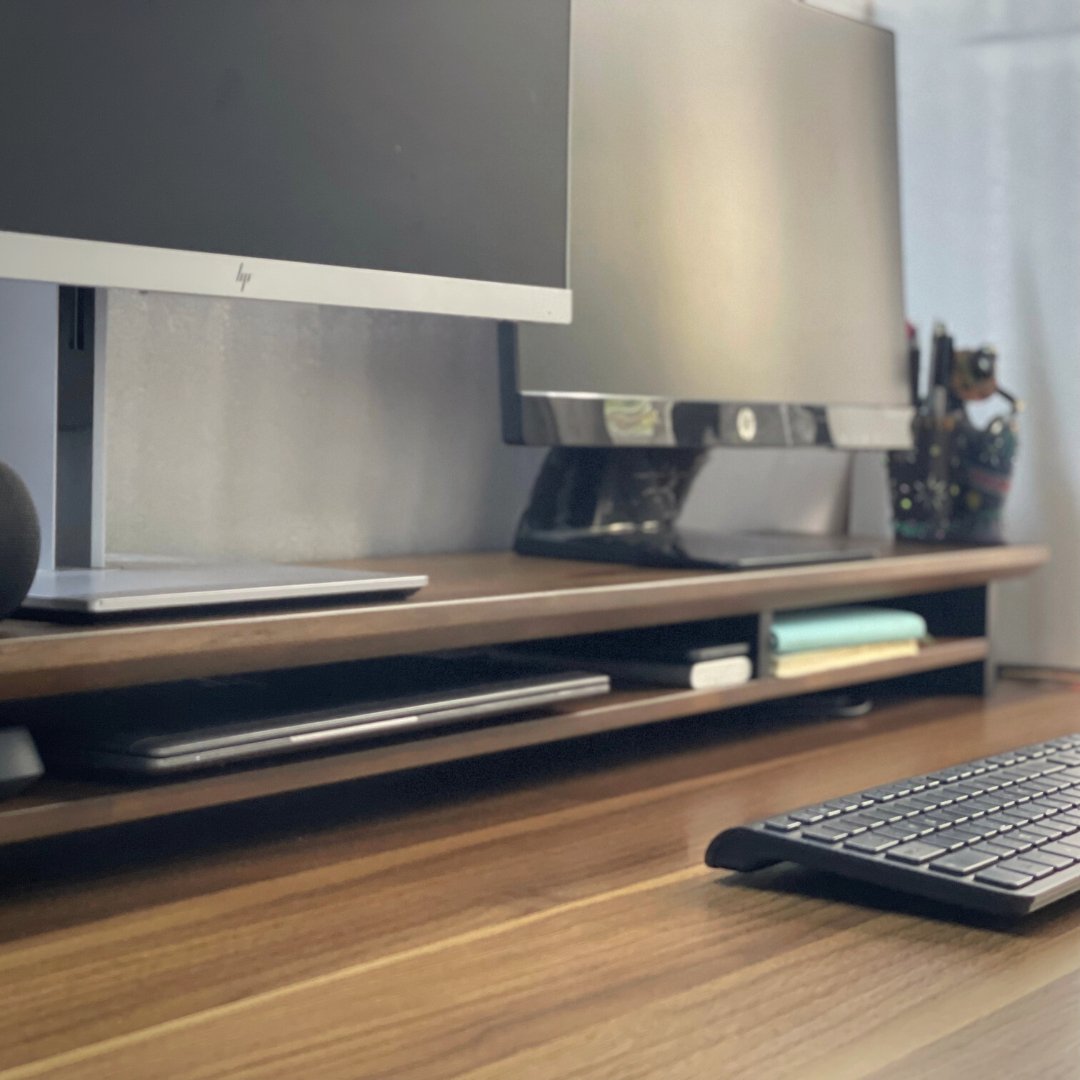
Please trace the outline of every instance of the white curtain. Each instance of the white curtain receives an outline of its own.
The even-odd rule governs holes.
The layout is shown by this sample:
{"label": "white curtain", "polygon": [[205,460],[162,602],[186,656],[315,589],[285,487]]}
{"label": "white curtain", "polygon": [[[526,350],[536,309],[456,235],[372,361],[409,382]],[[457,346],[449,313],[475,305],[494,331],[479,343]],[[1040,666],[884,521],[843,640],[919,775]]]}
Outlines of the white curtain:
{"label": "white curtain", "polygon": [[987,340],[1000,346],[1002,382],[1026,399],[1020,456],[1007,511],[1007,534],[1012,541],[1045,540],[1053,546],[1054,564],[1035,577],[1003,587],[996,628],[1002,661],[1080,667],[1080,0],[876,0],[875,18],[898,33],[906,282],[909,313],[925,332],[935,318],[945,318],[960,343],[973,344]]}

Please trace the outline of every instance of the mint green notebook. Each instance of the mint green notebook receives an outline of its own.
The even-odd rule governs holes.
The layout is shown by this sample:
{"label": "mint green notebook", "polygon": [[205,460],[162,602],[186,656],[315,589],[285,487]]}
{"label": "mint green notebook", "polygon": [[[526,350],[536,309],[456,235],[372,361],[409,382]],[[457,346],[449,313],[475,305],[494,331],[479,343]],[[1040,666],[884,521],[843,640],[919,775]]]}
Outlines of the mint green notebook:
{"label": "mint green notebook", "polygon": [[879,607],[840,607],[778,614],[773,619],[770,644],[773,651],[780,654],[833,647],[924,638],[928,632],[923,616],[908,611]]}

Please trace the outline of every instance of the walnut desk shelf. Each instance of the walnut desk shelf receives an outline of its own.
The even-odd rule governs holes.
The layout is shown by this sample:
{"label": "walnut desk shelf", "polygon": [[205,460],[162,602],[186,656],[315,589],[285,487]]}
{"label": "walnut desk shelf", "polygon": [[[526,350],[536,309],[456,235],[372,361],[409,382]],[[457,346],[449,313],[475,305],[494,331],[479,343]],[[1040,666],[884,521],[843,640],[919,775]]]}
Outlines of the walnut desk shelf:
{"label": "walnut desk shelf", "polygon": [[994,581],[1027,573],[1045,562],[1049,553],[1039,545],[963,549],[899,547],[887,557],[864,561],[738,573],[656,570],[515,556],[502,553],[373,560],[362,565],[379,569],[424,571],[432,584],[406,601],[347,607],[300,608],[224,616],[60,625],[20,620],[0,622],[0,698],[6,715],[16,717],[22,699],[172,680],[498,644],[600,631],[726,617],[751,618],[762,650],[772,611],[904,597],[899,603],[925,615],[935,639],[916,656],[790,679],[759,678],[735,688],[700,691],[640,688],[511,720],[427,737],[154,783],[80,783],[51,778],[0,806],[0,845],[200,808],[700,714],[816,691],[907,677],[913,689],[980,692],[988,686],[988,591]]}

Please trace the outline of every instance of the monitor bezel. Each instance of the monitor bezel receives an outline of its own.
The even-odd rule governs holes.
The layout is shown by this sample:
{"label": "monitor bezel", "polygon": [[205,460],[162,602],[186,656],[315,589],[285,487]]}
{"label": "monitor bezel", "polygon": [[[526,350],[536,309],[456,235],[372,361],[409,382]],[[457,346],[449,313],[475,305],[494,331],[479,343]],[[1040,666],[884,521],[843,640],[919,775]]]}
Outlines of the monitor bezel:
{"label": "monitor bezel", "polygon": [[[499,324],[500,399],[504,441],[510,444],[553,447],[566,446],[610,448],[626,447],[747,448],[820,448],[840,450],[910,450],[913,444],[912,425],[916,409],[911,405],[875,405],[679,399],[641,395],[521,390],[516,327],[511,323]],[[616,421],[630,409],[650,418],[635,431]]]}
{"label": "monitor bezel", "polygon": [[572,315],[571,289],[281,260],[237,254],[222,254],[0,230],[0,278],[81,286],[325,305],[568,325]]}

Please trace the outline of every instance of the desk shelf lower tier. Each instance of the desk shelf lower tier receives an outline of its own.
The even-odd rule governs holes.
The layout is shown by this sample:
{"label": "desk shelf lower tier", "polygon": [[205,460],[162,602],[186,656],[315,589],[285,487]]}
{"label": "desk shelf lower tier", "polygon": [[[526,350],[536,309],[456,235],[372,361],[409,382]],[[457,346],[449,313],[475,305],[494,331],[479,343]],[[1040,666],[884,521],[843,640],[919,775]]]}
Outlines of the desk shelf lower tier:
{"label": "desk shelf lower tier", "polygon": [[274,795],[632,727],[714,712],[716,724],[724,724],[722,710],[819,691],[980,664],[987,658],[989,647],[986,637],[939,640],[923,647],[917,656],[862,665],[791,679],[765,678],[722,690],[690,691],[659,689],[619,690],[609,696],[502,723],[492,723],[439,735],[371,747],[151,783],[93,783],[50,779],[0,807],[0,844],[7,844]]}

